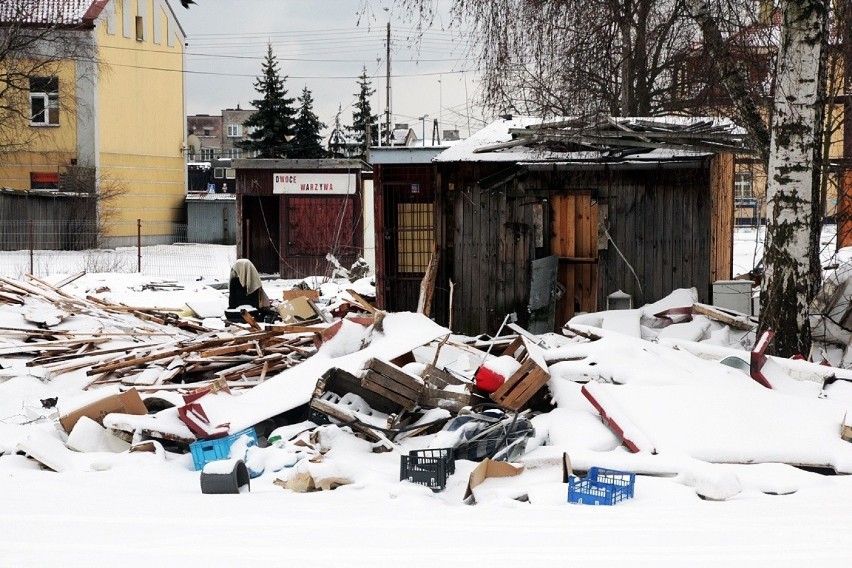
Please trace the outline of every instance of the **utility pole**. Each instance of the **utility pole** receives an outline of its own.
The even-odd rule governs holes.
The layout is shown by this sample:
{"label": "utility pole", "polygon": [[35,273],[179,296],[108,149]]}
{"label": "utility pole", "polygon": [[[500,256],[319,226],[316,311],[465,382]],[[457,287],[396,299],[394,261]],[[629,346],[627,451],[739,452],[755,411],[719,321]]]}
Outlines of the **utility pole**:
{"label": "utility pole", "polygon": [[386,49],[386,108],[385,135],[388,141],[388,145],[391,145],[391,25],[389,20],[387,24]]}

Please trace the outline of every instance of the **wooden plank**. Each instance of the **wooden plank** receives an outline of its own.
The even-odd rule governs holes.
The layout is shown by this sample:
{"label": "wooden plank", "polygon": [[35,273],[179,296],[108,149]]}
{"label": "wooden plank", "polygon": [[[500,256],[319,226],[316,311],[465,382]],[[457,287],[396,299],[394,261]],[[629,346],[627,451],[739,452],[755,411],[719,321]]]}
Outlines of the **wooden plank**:
{"label": "wooden plank", "polygon": [[413,402],[416,402],[423,389],[416,390],[412,389],[405,385],[397,382],[390,378],[370,370],[364,373],[361,382],[363,387],[378,393],[390,392],[398,396],[388,398],[406,406]]}
{"label": "wooden plank", "polygon": [[450,411],[457,414],[462,408],[471,404],[471,394],[467,392],[462,393],[440,389],[426,388],[419,400],[419,404],[423,409],[438,408],[442,408]]}
{"label": "wooden plank", "polygon": [[199,352],[199,355],[204,358],[226,355],[248,351],[255,349],[255,343],[242,343],[233,345],[217,347],[205,350]]}
{"label": "wooden plank", "polygon": [[385,442],[390,445],[393,444],[383,434],[358,421],[354,421],[357,417],[353,414],[327,401],[317,398],[310,400],[309,406],[316,411],[342,423],[348,425],[354,430],[363,434],[369,440],[373,442]]}
{"label": "wooden plank", "polygon": [[345,291],[363,308],[368,312],[372,314],[375,314],[377,310],[366,300],[359,294],[350,288]]}
{"label": "wooden plank", "polygon": [[80,278],[86,274],[85,270],[77,273],[69,276],[65,278],[59,282],[55,284],[55,288],[59,289],[68,284],[75,281]]}
{"label": "wooden plank", "polygon": [[[128,357],[94,367],[87,372],[88,375],[107,373],[120,369],[134,366],[178,355],[197,351],[237,340],[250,341],[273,335],[272,332],[264,332],[227,338],[210,339],[200,342],[158,352],[139,357],[138,352],[144,352],[144,348],[136,348],[132,351],[128,351]],[[148,346],[154,348],[160,346]]]}
{"label": "wooden plank", "polygon": [[692,309],[693,313],[703,315],[707,317],[718,321],[736,329],[746,331],[750,331],[756,328],[756,324],[751,322],[745,317],[738,317],[715,307],[699,303],[694,303]]}
{"label": "wooden plank", "polygon": [[426,388],[441,389],[449,385],[458,385],[464,383],[462,381],[448,372],[436,367],[432,364],[428,364],[423,373],[423,377],[426,387]]}
{"label": "wooden plank", "polygon": [[414,390],[424,387],[422,381],[398,367],[378,358],[371,358],[364,367],[370,369],[389,377],[396,381],[408,386]]}
{"label": "wooden plank", "polygon": [[262,330],[262,328],[248,311],[244,309],[241,311],[241,315],[245,322],[249,325],[252,330],[258,331]]}
{"label": "wooden plank", "polygon": [[680,183],[674,183],[673,200],[673,208],[671,220],[672,234],[672,263],[671,267],[672,273],[671,290],[687,287],[691,287],[695,283],[686,280],[686,274],[683,269],[683,256],[684,242],[689,236],[683,223],[683,212],[687,203],[686,194],[691,190],[689,178],[680,177]]}

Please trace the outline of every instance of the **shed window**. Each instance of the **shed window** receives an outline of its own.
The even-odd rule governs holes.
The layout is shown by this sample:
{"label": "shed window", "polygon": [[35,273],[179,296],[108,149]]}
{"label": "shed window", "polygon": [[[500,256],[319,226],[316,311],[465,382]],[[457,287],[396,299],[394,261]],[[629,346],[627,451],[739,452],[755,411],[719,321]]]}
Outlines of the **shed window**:
{"label": "shed window", "polygon": [[434,245],[433,216],[433,207],[431,203],[398,203],[397,208],[398,240],[398,248],[397,259],[399,272],[414,273],[424,273],[429,263]]}
{"label": "shed window", "polygon": [[29,79],[31,110],[31,125],[38,126],[59,125],[59,83],[57,77],[34,77]]}

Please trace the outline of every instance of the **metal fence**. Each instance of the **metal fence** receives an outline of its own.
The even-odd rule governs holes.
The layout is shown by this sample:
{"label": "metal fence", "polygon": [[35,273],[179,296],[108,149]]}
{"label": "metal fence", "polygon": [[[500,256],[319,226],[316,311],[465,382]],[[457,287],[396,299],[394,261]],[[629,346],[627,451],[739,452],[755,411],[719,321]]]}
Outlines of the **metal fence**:
{"label": "metal fence", "polygon": [[168,279],[193,280],[217,278],[226,279],[229,268],[236,259],[236,246],[188,243],[186,224],[143,221],[104,224],[100,226],[89,222],[63,222],[30,220],[0,222],[0,275],[17,278],[29,273],[41,277],[56,274],[74,274],[82,271],[91,272],[139,273]]}

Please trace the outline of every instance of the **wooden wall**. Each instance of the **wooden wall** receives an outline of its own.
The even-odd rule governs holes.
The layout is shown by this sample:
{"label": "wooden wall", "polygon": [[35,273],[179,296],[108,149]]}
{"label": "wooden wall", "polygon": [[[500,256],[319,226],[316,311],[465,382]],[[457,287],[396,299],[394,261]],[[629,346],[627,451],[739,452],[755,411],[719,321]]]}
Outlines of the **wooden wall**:
{"label": "wooden wall", "polygon": [[[662,299],[676,289],[696,287],[700,302],[710,302],[713,280],[730,278],[733,232],[733,157],[725,155],[682,164],[628,169],[610,168],[585,171],[552,169],[507,175],[505,181],[487,190],[480,189],[480,180],[500,178],[499,166],[484,164],[443,164],[438,167],[439,192],[436,210],[436,241],[444,256],[438,278],[439,289],[452,279],[454,288],[452,329],[465,333],[496,332],[505,315],[515,310],[523,326],[529,295],[531,260],[551,255],[560,257],[559,282],[567,288],[565,297],[557,306],[556,326],[560,326],[576,311],[606,310],[607,296],[619,290],[630,294],[636,307]],[[545,246],[536,247],[534,204],[545,205]],[[437,314],[439,323],[448,324],[445,294]]]}
{"label": "wooden wall", "polygon": [[709,176],[711,205],[711,246],[710,275],[711,281],[722,280],[732,279],[734,218],[735,209],[734,204],[734,192],[728,189],[733,187],[735,172],[735,160],[733,154],[717,154],[711,159]]}
{"label": "wooden wall", "polygon": [[608,237],[602,244],[599,280],[599,309],[605,309],[608,295],[618,290],[631,294],[634,307],[659,300],[678,288],[697,288],[700,301],[707,302],[710,298],[710,274],[712,243],[711,236],[711,205],[708,170],[703,167],[699,169],[623,171],[610,173],[609,183],[601,185],[602,199],[607,202]]}
{"label": "wooden wall", "polygon": [[[533,210],[524,198],[516,197],[498,189],[484,190],[475,182],[493,172],[493,168],[473,164],[459,166],[448,176],[442,178],[446,183],[443,203],[439,204],[444,231],[436,231],[437,244],[442,251],[440,280],[454,282],[452,329],[467,333],[496,332],[506,315],[514,311],[522,324],[526,321],[531,262],[534,251],[534,225]],[[439,322],[446,324],[449,319],[447,294],[442,290],[436,290],[436,315]]]}

